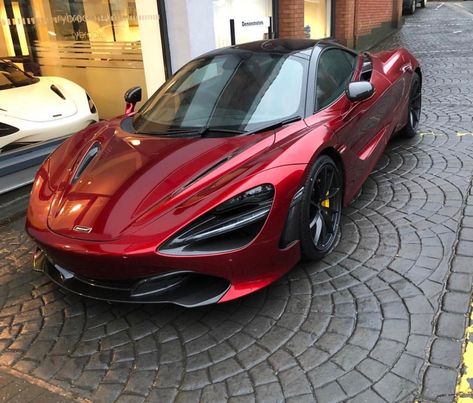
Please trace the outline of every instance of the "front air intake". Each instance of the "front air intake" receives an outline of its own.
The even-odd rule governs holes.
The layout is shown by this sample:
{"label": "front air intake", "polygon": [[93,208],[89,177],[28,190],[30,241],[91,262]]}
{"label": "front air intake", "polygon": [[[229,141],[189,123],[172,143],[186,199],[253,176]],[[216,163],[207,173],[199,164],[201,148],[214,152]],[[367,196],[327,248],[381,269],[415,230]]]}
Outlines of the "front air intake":
{"label": "front air intake", "polygon": [[72,180],[71,183],[75,183],[80,177],[88,166],[96,156],[100,150],[100,144],[95,142],[92,146],[82,159],[81,163],[80,163]]}

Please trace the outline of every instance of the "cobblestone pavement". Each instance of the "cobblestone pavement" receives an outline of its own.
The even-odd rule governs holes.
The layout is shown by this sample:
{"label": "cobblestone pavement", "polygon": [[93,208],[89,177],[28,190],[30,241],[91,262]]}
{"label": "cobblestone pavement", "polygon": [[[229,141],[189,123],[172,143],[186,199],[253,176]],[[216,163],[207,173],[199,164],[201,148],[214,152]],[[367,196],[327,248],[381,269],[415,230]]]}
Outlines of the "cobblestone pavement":
{"label": "cobblestone pavement", "polygon": [[96,302],[59,291],[43,275],[31,272],[31,243],[21,229],[21,221],[1,227],[0,276],[0,364],[93,401],[141,402],[146,401],[278,401],[299,402],[308,401],[409,402],[416,398],[429,401],[452,401],[461,361],[461,349],[472,283],[473,221],[473,200],[467,202],[473,169],[473,16],[456,4],[431,3],[406,20],[405,27],[382,46],[404,45],[419,57],[424,71],[424,110],[421,123],[422,134],[413,140],[393,140],[356,201],[344,211],[341,239],[335,251],[318,264],[300,264],[282,280],[260,292],[238,301],[199,309],[187,309],[171,306],[131,306]]}

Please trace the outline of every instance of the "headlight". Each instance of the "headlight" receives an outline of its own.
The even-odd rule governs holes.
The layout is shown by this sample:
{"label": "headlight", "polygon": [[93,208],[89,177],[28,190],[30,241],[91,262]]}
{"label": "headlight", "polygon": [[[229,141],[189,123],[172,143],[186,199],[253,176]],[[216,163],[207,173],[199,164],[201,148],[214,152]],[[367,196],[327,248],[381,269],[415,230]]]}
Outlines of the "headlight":
{"label": "headlight", "polygon": [[244,192],[226,201],[195,221],[159,248],[159,252],[184,255],[188,254],[220,252],[227,251],[239,248],[251,242],[261,229],[270,211],[274,195],[274,187],[269,184],[264,184]]}
{"label": "headlight", "polygon": [[89,95],[90,94],[86,93],[87,98],[90,111],[95,114],[97,111],[96,107],[93,101]]}
{"label": "headlight", "polygon": [[17,128],[4,123],[1,123],[0,121],[0,137],[1,137],[12,134],[19,131],[19,129]]}

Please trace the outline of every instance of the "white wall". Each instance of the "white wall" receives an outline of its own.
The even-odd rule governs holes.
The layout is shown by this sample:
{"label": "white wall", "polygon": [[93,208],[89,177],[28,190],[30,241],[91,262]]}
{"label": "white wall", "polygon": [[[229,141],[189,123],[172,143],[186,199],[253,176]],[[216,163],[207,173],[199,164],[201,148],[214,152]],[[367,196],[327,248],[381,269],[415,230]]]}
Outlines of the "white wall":
{"label": "white wall", "polygon": [[190,60],[208,51],[215,49],[214,14],[213,11],[213,0],[165,0],[166,12],[171,56],[172,70],[174,72]]}
{"label": "white wall", "polygon": [[[214,11],[215,25],[216,47],[230,46],[231,44],[229,21],[231,19],[246,20],[250,21],[255,20],[259,20],[263,17],[268,17],[272,15],[272,0],[214,0]],[[238,35],[235,42],[240,43],[247,41],[262,40],[264,33],[268,31],[267,26],[253,29],[246,29],[250,35],[244,35],[243,40],[239,40]],[[254,35],[251,35],[251,31],[254,31]]]}
{"label": "white wall", "polygon": [[162,49],[158,10],[156,1],[144,0],[136,0],[136,5],[142,50],[147,92],[149,96],[155,92],[162,84],[165,80],[165,73]]}

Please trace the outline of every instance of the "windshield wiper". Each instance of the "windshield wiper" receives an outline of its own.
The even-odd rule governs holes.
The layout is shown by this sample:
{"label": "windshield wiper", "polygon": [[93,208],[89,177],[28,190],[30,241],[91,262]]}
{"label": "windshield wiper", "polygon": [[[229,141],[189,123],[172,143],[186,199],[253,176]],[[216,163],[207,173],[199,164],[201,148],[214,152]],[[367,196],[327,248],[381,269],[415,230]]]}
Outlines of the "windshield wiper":
{"label": "windshield wiper", "polygon": [[154,135],[170,135],[187,136],[191,136],[200,135],[200,129],[168,129],[170,130],[162,131],[145,131],[137,130],[136,132],[137,134]]}
{"label": "windshield wiper", "polygon": [[245,134],[253,134],[276,129],[286,125],[292,123],[302,120],[302,116],[293,116],[278,122],[265,126],[258,128],[247,133]]}
{"label": "windshield wiper", "polygon": [[297,121],[303,120],[301,116],[293,116],[278,122],[269,125],[263,126],[254,130],[248,131],[233,129],[220,128],[216,127],[211,127],[205,126],[201,128],[177,129],[171,129],[164,131],[146,131],[136,130],[136,134],[155,135],[173,135],[185,137],[190,136],[203,136],[210,132],[226,134],[240,135],[243,134],[247,135],[275,129]]}
{"label": "windshield wiper", "polygon": [[143,131],[136,131],[140,134],[151,135],[173,135],[182,137],[193,136],[203,136],[208,133],[211,132],[238,135],[246,133],[240,130],[226,129],[207,127],[203,127],[198,129],[172,129],[165,131],[151,131],[147,132]]}
{"label": "windshield wiper", "polygon": [[202,136],[207,133],[211,132],[229,134],[239,135],[245,133],[245,131],[233,129],[218,128],[210,127],[207,126],[200,129],[199,134]]}

